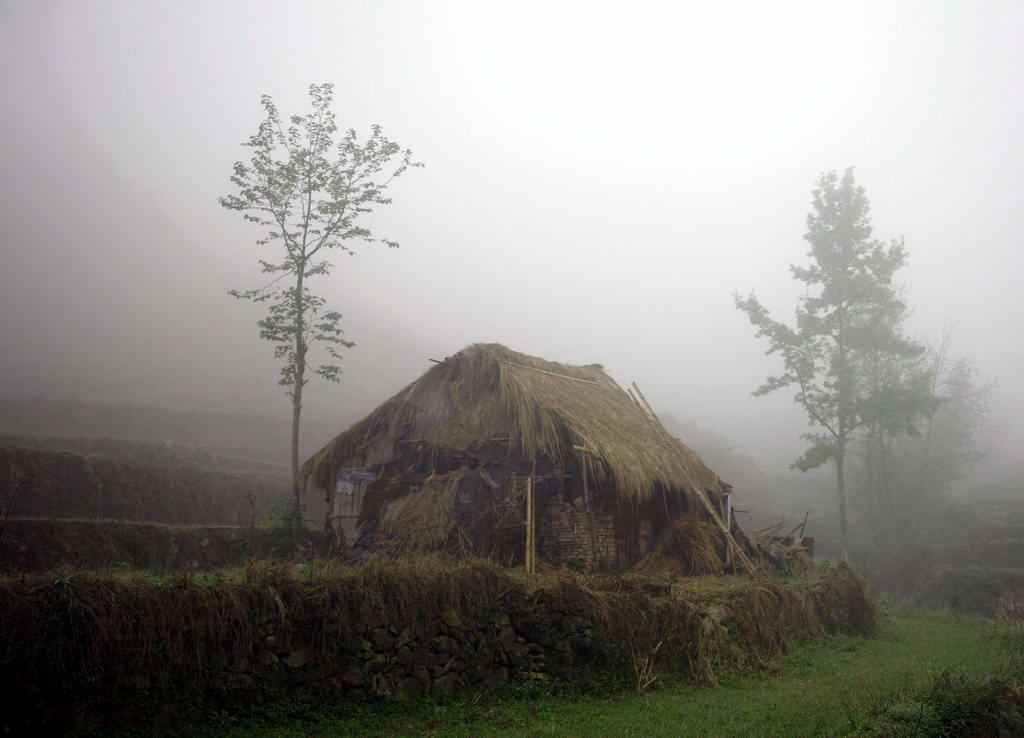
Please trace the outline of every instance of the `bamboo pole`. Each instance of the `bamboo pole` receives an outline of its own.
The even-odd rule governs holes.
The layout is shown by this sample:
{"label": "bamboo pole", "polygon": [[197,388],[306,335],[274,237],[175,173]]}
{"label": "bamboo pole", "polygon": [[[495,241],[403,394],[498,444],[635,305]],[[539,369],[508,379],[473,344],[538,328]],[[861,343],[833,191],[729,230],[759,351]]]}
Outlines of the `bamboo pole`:
{"label": "bamboo pole", "polygon": [[526,481],[527,485],[526,494],[527,508],[526,531],[526,568],[528,573],[534,573],[536,569],[535,556],[535,530],[534,497],[533,478],[531,474]]}
{"label": "bamboo pole", "polygon": [[697,495],[699,500],[712,518],[712,519],[725,534],[727,545],[731,545],[737,556],[747,569],[750,574],[753,578],[760,578],[760,573],[743,550],[736,541],[728,527],[724,523],[717,511],[707,498],[703,490],[697,489]]}
{"label": "bamboo pole", "polygon": [[[751,576],[755,578],[760,578],[760,573],[735,539],[731,532],[730,526],[724,522],[715,507],[708,499],[704,491],[698,487],[695,487],[697,497],[714,522],[723,531],[727,544],[727,551],[731,548],[736,554],[739,559],[746,567]],[[634,380],[632,385],[641,399],[653,422],[667,435],[670,435]]]}
{"label": "bamboo pole", "polygon": [[595,385],[600,384],[597,381],[553,372],[535,367],[529,366],[506,360],[503,363],[510,366],[536,372],[558,378]]}
{"label": "bamboo pole", "polygon": [[645,407],[650,416],[657,424],[660,427],[664,430],[664,427],[659,418],[654,411],[644,395],[635,381],[632,382],[632,386],[636,391],[643,403],[643,407]]}

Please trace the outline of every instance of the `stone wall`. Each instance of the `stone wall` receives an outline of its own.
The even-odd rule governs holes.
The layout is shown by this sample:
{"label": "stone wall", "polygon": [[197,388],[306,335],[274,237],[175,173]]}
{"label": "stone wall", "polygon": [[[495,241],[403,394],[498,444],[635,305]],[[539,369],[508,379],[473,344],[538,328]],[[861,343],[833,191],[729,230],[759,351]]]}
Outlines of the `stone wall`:
{"label": "stone wall", "polygon": [[185,699],[243,703],[277,696],[331,694],[359,699],[380,696],[403,700],[493,688],[509,680],[538,680],[572,676],[575,669],[629,669],[630,653],[658,651],[658,670],[684,673],[700,681],[713,681],[718,671],[754,667],[783,649],[789,638],[814,637],[829,632],[864,633],[874,629],[874,615],[861,581],[845,566],[821,571],[817,576],[787,584],[759,581],[735,584],[713,595],[705,588],[658,598],[610,577],[600,598],[593,595],[603,578],[580,579],[570,574],[524,579],[485,562],[447,563],[421,556],[412,560],[298,572],[293,564],[269,564],[251,569],[245,582],[197,580],[186,575],[164,581],[115,575],[63,574],[0,580],[0,687],[7,706],[0,718],[0,732],[45,734],[152,719],[154,705]]}

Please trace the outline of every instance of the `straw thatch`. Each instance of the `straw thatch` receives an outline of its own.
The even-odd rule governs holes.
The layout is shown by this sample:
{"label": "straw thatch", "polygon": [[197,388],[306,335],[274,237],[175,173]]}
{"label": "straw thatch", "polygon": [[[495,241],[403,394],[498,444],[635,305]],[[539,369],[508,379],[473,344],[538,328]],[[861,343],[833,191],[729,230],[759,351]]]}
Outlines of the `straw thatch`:
{"label": "straw thatch", "polygon": [[558,468],[579,464],[596,486],[628,502],[645,502],[656,488],[692,497],[702,490],[721,491],[720,481],[692,450],[671,436],[597,365],[578,366],[555,363],[517,352],[498,344],[473,344],[437,365],[328,444],[305,463],[301,473],[302,481],[332,491],[338,471],[359,466],[371,467],[395,456],[399,444],[412,444],[433,453],[446,450],[473,451],[498,441],[507,442],[509,452],[529,461],[547,459]]}

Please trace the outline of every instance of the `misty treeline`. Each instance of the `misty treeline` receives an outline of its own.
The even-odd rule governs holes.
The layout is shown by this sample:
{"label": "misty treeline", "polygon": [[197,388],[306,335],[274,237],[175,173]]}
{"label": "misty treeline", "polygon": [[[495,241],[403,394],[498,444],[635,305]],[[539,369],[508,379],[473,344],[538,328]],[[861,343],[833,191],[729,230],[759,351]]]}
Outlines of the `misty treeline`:
{"label": "misty treeline", "polygon": [[[265,317],[258,321],[259,337],[274,344],[274,357],[281,361],[280,383],[292,401],[291,464],[294,496],[293,527],[301,524],[301,506],[298,482],[301,415],[304,391],[311,373],[333,382],[340,381],[340,349],[353,346],[341,328],[342,313],[327,307],[325,299],[310,289],[311,280],[330,274],[333,265],[327,257],[332,250],[352,254],[352,244],[381,242],[394,249],[400,244],[375,237],[364,221],[378,207],[392,202],[385,194],[390,183],[412,167],[423,166],[412,159],[412,152],[386,137],[379,125],[372,126],[369,136],[362,142],[352,128],[339,135],[333,105],[333,84],[309,85],[310,113],[283,118],[270,96],[260,98],[265,116],[245,145],[253,151],[249,163],[235,162],[231,181],[238,191],[219,199],[223,207],[243,213],[245,219],[265,229],[257,245],[274,247],[270,257],[258,260],[262,273],[271,278],[256,288],[229,291],[233,297],[268,305]],[[320,343],[329,358],[325,363],[310,363],[310,349]]]}
{"label": "misty treeline", "polygon": [[914,529],[912,519],[929,516],[978,458],[980,433],[987,413],[987,397],[991,384],[980,381],[970,361],[954,354],[952,335],[948,330],[934,346],[907,334],[906,322],[911,310],[896,276],[908,258],[903,238],[883,242],[873,237],[869,200],[850,167],[842,175],[830,170],[817,179],[804,238],[810,245],[807,265],[790,265],[791,276],[804,285],[793,325],[775,320],[755,295],[735,296],[736,305],[769,343],[768,354],[780,356],[783,373],[768,378],[753,394],[760,395],[793,387],[795,401],[804,409],[813,430],[803,436],[809,445],[792,466],[805,472],[828,463],[834,466],[841,555],[846,559],[849,544],[848,499],[852,491],[866,513],[872,541],[881,542],[887,534],[904,535]]}

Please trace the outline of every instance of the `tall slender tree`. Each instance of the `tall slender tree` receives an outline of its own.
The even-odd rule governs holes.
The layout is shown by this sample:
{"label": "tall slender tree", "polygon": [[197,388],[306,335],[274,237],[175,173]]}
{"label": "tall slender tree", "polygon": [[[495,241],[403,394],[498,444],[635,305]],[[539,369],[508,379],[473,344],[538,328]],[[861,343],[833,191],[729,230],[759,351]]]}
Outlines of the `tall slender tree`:
{"label": "tall slender tree", "polygon": [[794,327],[773,319],[755,295],[734,296],[737,308],[746,313],[756,330],[756,337],[769,339],[768,354],[780,354],[784,372],[769,378],[753,393],[758,396],[789,387],[795,387],[794,400],[802,406],[816,431],[803,435],[810,445],[792,466],[805,471],[828,462],[834,463],[842,557],[847,558],[848,538],[846,495],[846,464],[849,445],[855,432],[877,416],[878,393],[892,388],[872,388],[860,371],[865,354],[873,348],[883,347],[890,352],[911,353],[917,349],[899,333],[899,319],[904,307],[893,281],[894,274],[907,262],[902,238],[885,243],[873,238],[868,199],[850,167],[841,176],[834,171],[824,172],[817,180],[804,238],[810,246],[807,266],[789,266],[794,278],[805,285],[805,293],[798,302]]}
{"label": "tall slender tree", "polygon": [[[342,313],[327,309],[325,298],[310,291],[311,280],[328,275],[333,266],[326,256],[331,249],[352,254],[352,244],[381,242],[396,248],[397,242],[374,238],[364,219],[378,207],[392,202],[385,194],[389,184],[410,167],[423,166],[412,159],[412,152],[387,138],[379,125],[372,126],[368,137],[361,141],[351,129],[339,135],[332,107],[333,84],[309,86],[311,112],[283,119],[271,97],[261,97],[265,116],[254,135],[242,145],[253,151],[249,162],[235,162],[231,181],[238,190],[218,200],[223,207],[242,212],[245,219],[265,229],[257,245],[275,247],[274,257],[258,260],[263,273],[274,277],[255,289],[229,291],[233,297],[267,304],[266,316],[258,321],[259,335],[274,345],[274,356],[282,362],[279,384],[285,387],[292,404],[291,460],[294,500],[294,526],[301,520],[300,488],[298,484],[300,423],[304,389],[309,379],[309,371],[329,381],[340,381],[340,348],[351,347],[341,328]],[[319,342],[330,357],[326,363],[310,365],[310,349]]]}

